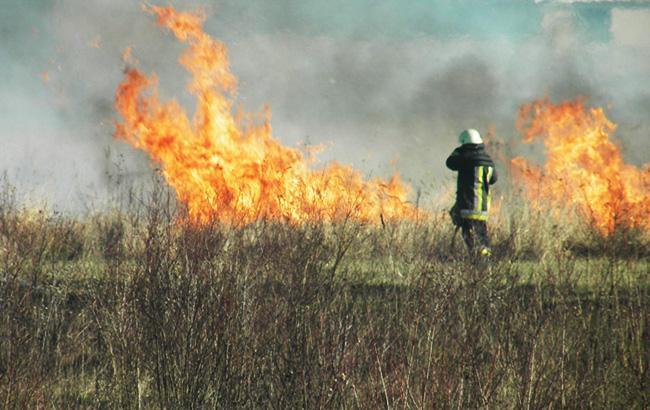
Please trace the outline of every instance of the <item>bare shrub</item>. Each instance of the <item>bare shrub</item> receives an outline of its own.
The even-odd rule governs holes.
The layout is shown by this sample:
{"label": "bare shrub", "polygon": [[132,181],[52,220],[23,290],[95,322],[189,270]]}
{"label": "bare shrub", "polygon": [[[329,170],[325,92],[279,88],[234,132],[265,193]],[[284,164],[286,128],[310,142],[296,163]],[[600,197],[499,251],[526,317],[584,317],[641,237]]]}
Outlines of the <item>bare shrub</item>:
{"label": "bare shrub", "polygon": [[[0,203],[0,399],[5,407],[180,408],[550,408],[648,408],[649,321],[650,315],[647,258],[641,251],[617,257],[627,243],[608,237],[608,251],[595,251],[592,237],[577,224],[566,225],[519,207],[491,224],[495,254],[489,263],[468,258],[460,240],[452,247],[453,229],[442,212],[428,220],[374,224],[318,221],[297,225],[262,220],[248,225],[194,224],[176,205],[168,192],[154,190],[138,209],[77,220],[58,215],[31,216],[21,212],[8,193]],[[79,254],[52,246],[74,236],[83,244]],[[631,233],[624,239],[640,245],[647,239]],[[590,252],[581,252],[568,243],[584,245]]]}

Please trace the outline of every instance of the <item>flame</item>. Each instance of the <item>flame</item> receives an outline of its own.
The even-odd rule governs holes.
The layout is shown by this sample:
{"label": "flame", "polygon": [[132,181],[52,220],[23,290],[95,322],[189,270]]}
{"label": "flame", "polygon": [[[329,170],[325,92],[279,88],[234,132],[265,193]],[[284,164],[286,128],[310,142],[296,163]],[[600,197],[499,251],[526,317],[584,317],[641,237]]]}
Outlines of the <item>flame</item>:
{"label": "flame", "polygon": [[636,227],[650,232],[650,164],[646,164],[642,170],[623,161],[619,147],[608,138],[616,129],[616,125],[607,118],[602,108],[585,108],[582,98],[555,105],[544,99],[521,106],[516,128],[522,133],[524,142],[531,143],[536,137],[543,141],[547,158],[543,167],[531,165],[522,157],[513,158],[512,163],[515,177],[525,182],[528,194],[532,200],[546,200],[564,207],[574,207],[594,225],[603,236],[611,235],[620,227]]}
{"label": "flame", "polygon": [[139,62],[133,58],[133,48],[134,47],[130,46],[124,49],[121,56],[123,62],[127,64],[136,64]]}
{"label": "flame", "polygon": [[415,217],[415,208],[406,202],[409,189],[396,174],[388,181],[378,179],[364,180],[359,172],[334,162],[319,170],[309,168],[314,161],[312,154],[284,146],[272,136],[268,110],[255,122],[255,116],[239,112],[233,115],[233,101],[237,88],[237,80],[230,70],[225,46],[205,33],[202,27],[205,17],[202,12],[179,12],[172,8],[151,6],[144,9],[156,17],[158,25],[168,28],[182,42],[189,45],[178,62],[192,74],[187,90],[196,98],[196,112],[191,120],[176,101],[160,102],[157,92],[157,76],[144,76],[137,69],[129,68],[116,92],[115,106],[124,120],[116,124],[115,137],[147,152],[154,161],[160,164],[166,181],[173,187],[179,200],[186,205],[190,217],[200,222],[206,222],[214,218],[230,222],[248,222],[261,218],[277,219],[298,222],[319,219],[331,220],[349,216],[364,222]]}
{"label": "flame", "polygon": [[92,48],[99,49],[101,48],[101,37],[97,36],[88,42],[87,45]]}

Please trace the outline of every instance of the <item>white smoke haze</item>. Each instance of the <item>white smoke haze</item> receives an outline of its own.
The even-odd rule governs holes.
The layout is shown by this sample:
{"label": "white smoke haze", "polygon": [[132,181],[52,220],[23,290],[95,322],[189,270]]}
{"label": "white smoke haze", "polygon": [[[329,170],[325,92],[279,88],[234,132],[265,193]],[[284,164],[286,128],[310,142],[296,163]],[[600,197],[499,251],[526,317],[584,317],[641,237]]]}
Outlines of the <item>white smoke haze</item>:
{"label": "white smoke haze", "polygon": [[[198,1],[170,1],[178,9],[204,8],[208,16],[206,31],[228,45],[232,72],[239,78],[238,102],[248,111],[256,112],[268,103],[275,137],[287,145],[326,143],[327,148],[319,157],[322,163],[332,159],[351,164],[368,175],[388,176],[397,170],[415,187],[427,193],[451,183],[452,176],[443,165],[460,129],[475,127],[484,133],[492,126],[497,136],[509,140],[520,138],[513,126],[519,105],[548,95],[553,102],[585,95],[589,104],[607,106],[609,117],[620,125],[615,137],[620,140],[626,160],[637,165],[650,161],[650,80],[650,43],[647,30],[650,12],[642,8],[612,8],[610,41],[592,41],[574,8],[552,2],[529,6],[542,13],[538,27],[526,35],[496,36],[416,34],[406,35],[382,29],[383,18],[389,28],[399,23],[393,7],[359,18],[359,25],[346,23],[340,30],[312,30],[302,8],[292,1],[268,2],[260,0],[247,2],[223,1],[205,5]],[[0,107],[2,111],[0,163],[18,189],[36,198],[44,198],[58,209],[75,210],[101,205],[121,189],[118,183],[140,183],[150,178],[152,165],[146,155],[111,137],[116,116],[113,106],[114,91],[123,74],[122,51],[129,46],[143,73],[158,73],[162,99],[176,98],[191,112],[194,102],[184,89],[188,76],[176,62],[183,47],[141,10],[140,2],[124,0],[104,1],[63,0],[10,6],[1,17],[3,22],[22,12],[21,30],[2,38],[2,56],[10,70],[11,85],[0,90]],[[451,13],[455,10],[447,4],[439,13]],[[47,82],[38,76],[47,71]]]}

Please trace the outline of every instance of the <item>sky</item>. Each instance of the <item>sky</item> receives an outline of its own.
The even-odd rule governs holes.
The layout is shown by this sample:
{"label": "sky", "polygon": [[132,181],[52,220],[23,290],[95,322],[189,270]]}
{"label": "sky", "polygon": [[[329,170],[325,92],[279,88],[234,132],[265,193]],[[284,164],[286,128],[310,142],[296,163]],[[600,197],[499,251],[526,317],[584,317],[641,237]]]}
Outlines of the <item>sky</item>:
{"label": "sky", "polygon": [[[288,146],[325,143],[326,149],[319,157],[323,163],[332,159],[355,166],[366,175],[387,176],[396,170],[416,188],[428,193],[450,184],[454,176],[443,167],[461,129],[472,127],[512,142],[521,138],[514,126],[519,105],[547,96],[554,102],[585,96],[588,105],[605,107],[608,117],[619,125],[615,137],[620,144],[626,161],[639,166],[650,161],[650,1],[416,0],[275,0],[180,0],[164,2],[180,9],[202,9],[207,13],[206,32],[227,44],[233,73],[239,78],[238,103],[251,113],[269,105],[274,136]],[[123,75],[122,51],[129,46],[143,73],[158,73],[162,98],[176,99],[191,110],[194,104],[184,88],[188,78],[176,61],[183,47],[167,32],[160,30],[141,8],[141,0],[0,0],[0,75],[4,80],[0,92],[0,169],[25,201],[40,201],[60,210],[88,210],[111,201],[129,185],[149,180],[154,168],[146,155],[112,138],[117,115],[113,107],[114,92]],[[517,147],[524,154],[535,155],[535,147]]]}

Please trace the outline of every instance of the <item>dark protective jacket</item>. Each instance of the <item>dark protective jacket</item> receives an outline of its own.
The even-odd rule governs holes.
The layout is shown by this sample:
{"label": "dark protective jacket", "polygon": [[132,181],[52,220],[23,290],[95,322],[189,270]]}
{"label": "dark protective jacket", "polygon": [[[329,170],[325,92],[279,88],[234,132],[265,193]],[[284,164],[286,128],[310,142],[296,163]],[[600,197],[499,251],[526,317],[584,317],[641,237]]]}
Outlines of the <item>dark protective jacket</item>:
{"label": "dark protective jacket", "polygon": [[457,185],[456,206],[460,211],[460,216],[465,219],[482,220],[487,220],[490,203],[490,186],[497,181],[497,176],[493,161],[485,150],[484,144],[464,144],[453,151],[446,161],[446,166],[450,169],[458,172]]}

